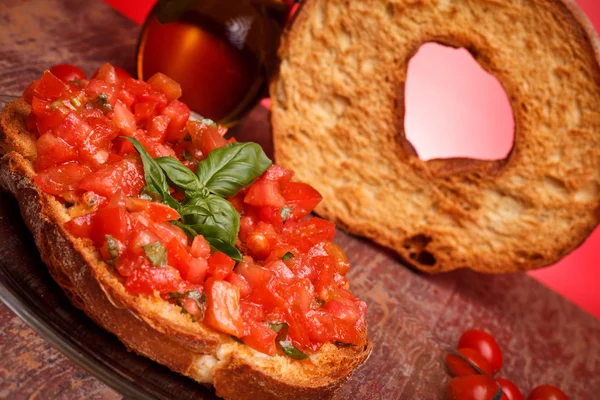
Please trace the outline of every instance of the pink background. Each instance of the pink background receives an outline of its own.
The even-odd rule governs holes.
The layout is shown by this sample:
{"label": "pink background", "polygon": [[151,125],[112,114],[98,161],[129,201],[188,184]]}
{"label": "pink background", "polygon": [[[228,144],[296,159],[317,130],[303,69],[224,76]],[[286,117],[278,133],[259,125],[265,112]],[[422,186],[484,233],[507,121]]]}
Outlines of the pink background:
{"label": "pink background", "polygon": [[[496,79],[483,72],[464,50],[456,50],[429,44],[422,47],[409,66],[409,79],[407,83],[407,113],[405,123],[407,134],[423,159],[454,156],[494,159],[504,158],[512,146],[513,130],[511,109],[504,91]],[[555,265],[528,273],[600,319],[600,228],[596,230],[582,246]],[[134,21],[141,23],[156,0],[105,0]],[[596,29],[600,32],[600,0],[578,0],[577,2],[589,17]]]}

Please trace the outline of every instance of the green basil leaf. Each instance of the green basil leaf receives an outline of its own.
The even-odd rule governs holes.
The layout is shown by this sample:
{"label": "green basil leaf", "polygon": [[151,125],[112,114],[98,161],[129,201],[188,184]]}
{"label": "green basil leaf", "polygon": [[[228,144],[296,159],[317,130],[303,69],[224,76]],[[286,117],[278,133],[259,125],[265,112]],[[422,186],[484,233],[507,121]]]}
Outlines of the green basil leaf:
{"label": "green basil leaf", "polygon": [[193,240],[196,235],[197,237],[198,233],[194,230],[192,229],[188,226],[178,221],[171,221],[169,222],[183,230],[186,235],[191,239]]}
{"label": "green basil leaf", "polygon": [[280,332],[283,328],[286,328],[285,334],[287,335],[287,332],[288,324],[284,322],[282,323],[272,323],[268,324],[268,327],[274,331],[276,333]]}
{"label": "green basil leaf", "polygon": [[196,235],[201,235],[206,238],[211,237],[222,241],[230,244],[230,236],[231,236],[230,232],[216,226],[201,224],[196,224],[194,225],[189,225],[188,228],[194,231]]}
{"label": "green basil leaf", "polygon": [[142,247],[147,257],[155,267],[162,267],[167,265],[168,261],[168,254],[166,248],[159,242],[154,242],[156,243],[149,244]]}
{"label": "green basil leaf", "polygon": [[[197,197],[188,200],[185,205],[178,210],[185,224],[192,227],[196,232],[205,236],[213,236],[234,245],[240,228],[240,215],[228,201],[220,197],[211,194],[205,198]],[[206,226],[218,228],[220,234],[211,234],[206,231]],[[202,233],[191,226],[202,225]],[[225,235],[221,234],[225,231]]]}
{"label": "green basil leaf", "polygon": [[196,2],[196,0],[160,0],[156,7],[156,16],[158,20],[161,24],[165,24],[176,21],[185,11],[192,7]]}
{"label": "green basil leaf", "polygon": [[205,237],[206,241],[210,244],[212,250],[219,251],[227,255],[236,261],[242,261],[242,255],[240,251],[234,246],[220,239],[212,237]]}
{"label": "green basil leaf", "polygon": [[137,139],[131,137],[123,136],[122,137],[130,141],[136,150],[140,155],[143,165],[145,180],[147,185],[144,189],[144,193],[152,197],[152,192],[160,195],[164,203],[177,210],[179,209],[179,203],[170,195],[170,191],[165,174],[158,164],[147,152]]}
{"label": "green basil leaf", "polygon": [[182,163],[178,160],[172,157],[162,157],[154,159],[167,176],[170,181],[177,187],[184,190],[189,197],[193,197],[195,193],[201,192],[202,187],[197,176]]}
{"label": "green basil leaf", "polygon": [[178,292],[170,292],[169,294],[169,298],[172,299],[178,299],[186,297],[185,294]]}
{"label": "green basil leaf", "polygon": [[280,341],[279,343],[281,347],[285,354],[291,358],[298,360],[302,360],[308,358],[308,356],[293,345],[290,340],[286,340],[284,341]]}
{"label": "green basil leaf", "polygon": [[105,238],[107,242],[107,247],[110,258],[109,263],[111,265],[115,263],[119,256],[119,250],[118,245],[115,238],[111,235],[107,234]]}
{"label": "green basil leaf", "polygon": [[231,197],[250,184],[270,167],[272,163],[267,157],[260,146],[255,143],[233,143],[214,150],[209,153],[206,159],[202,160],[198,165],[197,174],[202,185],[208,189],[211,193],[224,197]]}
{"label": "green basil leaf", "polygon": [[281,259],[283,261],[284,261],[290,258],[294,258],[294,256],[291,252],[287,252]]}

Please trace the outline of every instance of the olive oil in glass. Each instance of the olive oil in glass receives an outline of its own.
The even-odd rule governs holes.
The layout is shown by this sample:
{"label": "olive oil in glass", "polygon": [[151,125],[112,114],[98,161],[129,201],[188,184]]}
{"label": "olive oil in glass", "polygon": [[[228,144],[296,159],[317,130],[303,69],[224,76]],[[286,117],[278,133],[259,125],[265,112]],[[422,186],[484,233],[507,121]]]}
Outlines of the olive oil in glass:
{"label": "olive oil in glass", "polygon": [[192,111],[225,125],[233,125],[263,97],[267,94],[267,82],[277,67],[277,51],[279,40],[289,9],[288,5],[282,0],[160,0],[152,10],[143,26],[137,52],[137,78],[146,80],[156,73],[161,72],[169,76],[181,85],[183,92],[181,100],[189,106]]}

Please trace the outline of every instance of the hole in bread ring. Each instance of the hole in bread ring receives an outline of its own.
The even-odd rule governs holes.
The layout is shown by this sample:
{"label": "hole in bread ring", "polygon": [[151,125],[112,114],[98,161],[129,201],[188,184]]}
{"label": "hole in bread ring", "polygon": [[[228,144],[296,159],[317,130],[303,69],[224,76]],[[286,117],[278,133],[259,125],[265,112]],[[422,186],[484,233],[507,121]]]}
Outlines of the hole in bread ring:
{"label": "hole in bread ring", "polygon": [[406,99],[406,112],[404,120],[406,138],[415,148],[420,159],[424,160],[440,158],[459,157],[492,160],[501,160],[506,158],[514,144],[514,120],[512,110],[505,90],[497,79],[483,70],[466,49],[449,47],[434,43],[424,43],[411,59],[408,65],[405,99]]}
{"label": "hole in bread ring", "polygon": [[[378,1],[307,0],[282,40],[280,55],[284,66],[272,83],[272,92],[286,95],[273,97],[272,120],[276,161],[296,171],[297,178],[311,183],[326,199],[315,212],[338,222],[352,232],[394,249],[408,261],[422,252],[404,247],[406,240],[425,231],[433,240],[423,249],[437,260],[432,267],[410,261],[428,272],[440,272],[467,266],[485,272],[504,272],[530,269],[551,264],[581,244],[599,222],[600,190],[600,68],[598,64],[600,46],[594,30],[572,1],[561,0],[509,2],[484,0],[428,1],[400,0]],[[514,147],[504,160],[451,159],[422,161],[405,138],[404,126],[406,81],[409,61],[423,44],[430,42],[467,49],[483,69],[498,79],[506,91],[514,117]],[[519,250],[535,256],[518,257]]]}

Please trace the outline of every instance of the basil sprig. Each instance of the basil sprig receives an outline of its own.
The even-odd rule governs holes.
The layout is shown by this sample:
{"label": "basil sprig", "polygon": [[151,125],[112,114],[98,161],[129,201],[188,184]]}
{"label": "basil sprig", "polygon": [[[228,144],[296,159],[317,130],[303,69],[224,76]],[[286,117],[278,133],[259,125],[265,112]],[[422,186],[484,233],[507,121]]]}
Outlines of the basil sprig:
{"label": "basil sprig", "polygon": [[[237,261],[242,261],[242,255],[235,245],[240,226],[240,215],[225,198],[233,196],[249,185],[273,164],[266,156],[260,146],[255,143],[233,143],[210,152],[207,158],[199,162],[196,175],[174,157],[161,157],[153,159],[135,138],[125,137],[131,142],[141,157],[144,168],[144,174],[147,186],[143,189],[146,196],[155,200],[159,200],[177,210],[182,217],[181,221],[172,221],[192,238],[199,234],[203,235],[213,250],[221,251]],[[180,204],[171,196],[168,182],[185,193],[186,199]]]}
{"label": "basil sprig", "polygon": [[130,141],[139,154],[142,160],[146,185],[143,192],[149,192],[150,197],[154,194],[159,195],[164,203],[175,209],[179,209],[179,203],[170,195],[170,191],[165,174],[158,163],[151,157],[137,139],[130,137],[124,137]]}
{"label": "basil sprig", "polygon": [[241,190],[249,185],[257,178],[265,172],[271,165],[272,161],[268,159],[260,146],[255,143],[238,143],[236,142],[220,148],[215,149],[209,153],[207,157],[198,164],[197,173],[201,184],[211,192],[222,197],[231,197],[237,194]]}
{"label": "basil sprig", "polygon": [[168,261],[168,256],[167,249],[159,242],[154,242],[154,243],[142,246],[146,256],[151,262],[154,267],[163,267],[167,265]]}
{"label": "basil sprig", "polygon": [[308,358],[308,356],[300,350],[293,345],[291,339],[287,336],[289,327],[288,323],[282,322],[284,323],[272,324],[268,325],[273,331],[277,333],[276,340],[279,344],[284,353],[291,358],[298,360],[302,360]]}

